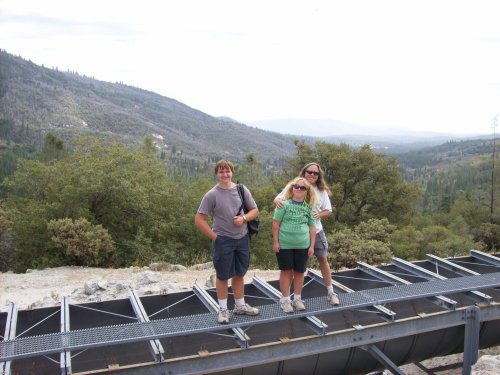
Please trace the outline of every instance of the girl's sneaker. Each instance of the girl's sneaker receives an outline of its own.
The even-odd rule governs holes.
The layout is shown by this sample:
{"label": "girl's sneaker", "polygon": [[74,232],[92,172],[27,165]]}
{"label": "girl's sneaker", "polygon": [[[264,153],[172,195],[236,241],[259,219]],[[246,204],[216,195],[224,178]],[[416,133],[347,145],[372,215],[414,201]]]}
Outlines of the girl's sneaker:
{"label": "girl's sneaker", "polygon": [[258,315],[259,313],[259,309],[252,307],[248,304],[244,304],[244,305],[239,307],[237,306],[234,307],[233,313],[241,315],[252,315],[250,316]]}
{"label": "girl's sneaker", "polygon": [[283,312],[287,313],[291,313],[295,311],[294,310],[292,306],[292,304],[290,300],[281,300],[280,302],[280,306],[283,311]]}
{"label": "girl's sneaker", "polygon": [[328,292],[327,298],[330,304],[336,306],[340,304],[340,302],[337,294],[335,293],[330,292],[329,294]]}
{"label": "girl's sneaker", "polygon": [[300,299],[298,300],[293,300],[292,305],[294,307],[295,311],[302,311],[306,310],[306,308],[302,300]]}
{"label": "girl's sneaker", "polygon": [[221,309],[223,308],[219,309],[219,310],[217,319],[219,323],[224,324],[228,324],[229,322],[229,314],[227,309]]}

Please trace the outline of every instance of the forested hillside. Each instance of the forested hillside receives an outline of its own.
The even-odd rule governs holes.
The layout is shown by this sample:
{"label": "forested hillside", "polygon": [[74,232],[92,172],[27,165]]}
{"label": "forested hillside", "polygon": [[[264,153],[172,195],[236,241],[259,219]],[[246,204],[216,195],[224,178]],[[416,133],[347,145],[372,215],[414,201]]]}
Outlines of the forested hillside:
{"label": "forested hillside", "polygon": [[415,177],[419,178],[418,172],[427,168],[443,169],[451,165],[476,165],[486,157],[491,157],[493,150],[493,137],[488,139],[468,140],[448,141],[440,145],[429,147],[423,147],[419,149],[403,153],[401,152],[396,155],[398,162],[403,168],[416,171]]}
{"label": "forested hillside", "polygon": [[494,142],[493,137],[489,139],[450,141],[438,146],[423,148],[396,155],[401,172],[407,181],[419,183],[422,187],[423,191],[422,207],[425,211],[434,212],[442,210],[449,210],[461,193],[468,192],[484,202],[490,198],[491,194],[493,170],[493,162],[494,143],[498,148],[498,141]]}
{"label": "forested hillside", "polygon": [[235,160],[243,160],[248,153],[255,153],[270,165],[292,155],[293,145],[291,137],[246,126],[226,118],[216,118],[188,106],[173,99],[120,83],[110,83],[101,81],[72,72],[63,72],[38,65],[0,50],[0,137],[13,142],[40,146],[47,132],[52,131],[65,141],[83,135],[96,135],[126,143],[139,145],[145,135],[155,135],[158,144],[166,154],[202,161],[229,157]]}

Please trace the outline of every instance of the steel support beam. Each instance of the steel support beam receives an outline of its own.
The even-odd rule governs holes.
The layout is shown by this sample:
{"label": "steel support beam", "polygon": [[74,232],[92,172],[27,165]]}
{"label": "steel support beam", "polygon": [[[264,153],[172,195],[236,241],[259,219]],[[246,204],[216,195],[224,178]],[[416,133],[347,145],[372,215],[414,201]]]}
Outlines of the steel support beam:
{"label": "steel support beam", "polygon": [[[69,332],[70,330],[70,324],[69,307],[68,298],[64,296],[61,303],[60,314],[60,329],[62,333]],[[60,367],[62,375],[69,375],[72,373],[71,358],[71,352],[65,350],[60,353]]]}
{"label": "steel support beam", "polygon": [[465,325],[464,346],[463,369],[463,375],[471,375],[471,367],[476,363],[478,358],[479,344],[479,339],[481,316],[481,312],[478,306],[470,306],[466,308]]}
{"label": "steel support beam", "polygon": [[[446,278],[433,272],[427,270],[412,263],[399,258],[393,258],[393,264],[405,270],[414,274],[426,278],[424,279],[446,280]],[[473,290],[474,291],[468,291],[464,293],[471,298],[475,300],[480,302],[489,303],[492,301],[492,297],[484,293]]]}
{"label": "steel support beam", "polygon": [[[7,317],[4,334],[4,340],[11,340],[15,339],[17,324],[17,316],[18,310],[14,303],[10,303],[8,307],[7,313]],[[11,361],[4,361],[0,363],[0,374],[5,375],[10,375],[11,371],[10,370],[11,365]]]}
{"label": "steel support beam", "polygon": [[[379,269],[363,262],[357,262],[359,269],[366,273],[378,278],[378,279],[386,281],[390,283],[398,283],[404,285],[411,285],[412,283],[388,272]],[[428,298],[431,302],[441,307],[449,310],[453,310],[456,308],[457,302],[447,297],[440,295],[434,296]]]}
{"label": "steel support beam", "polygon": [[470,253],[472,257],[486,262],[490,264],[495,266],[500,267],[500,258],[497,257],[477,250],[471,250]]}
{"label": "steel support beam", "polygon": [[[194,283],[193,290],[194,292],[206,307],[212,312],[218,313],[219,309],[219,306],[215,300],[209,295],[207,291],[196,282]],[[235,335],[235,339],[238,343],[241,348],[248,348],[249,345],[248,342],[250,339],[242,329],[238,327],[232,328],[232,330]]]}
{"label": "steel support beam", "polygon": [[[278,303],[281,297],[281,293],[264,280],[263,280],[256,276],[254,276],[252,280],[252,284],[256,286],[259,290]],[[325,335],[328,325],[315,316],[311,315],[301,319],[305,321],[309,328],[310,328],[319,335]]]}
{"label": "steel support beam", "polygon": [[[147,314],[143,305],[137,293],[134,289],[130,289],[129,295],[129,299],[136,315],[140,322],[146,322],[150,321],[148,314]],[[155,362],[162,362],[164,359],[164,350],[160,340],[156,339],[153,340],[149,340],[149,346]]]}
{"label": "steel support beam", "polygon": [[456,273],[462,276],[478,275],[480,274],[467,268],[456,264],[449,260],[436,256],[432,254],[427,254],[426,256],[429,261],[436,265],[437,268],[436,273],[440,273],[438,267],[440,267]]}
{"label": "steel support beam", "polygon": [[[368,306],[366,310],[373,311],[383,319],[390,322],[394,321],[396,314],[395,312],[381,305]],[[316,281],[324,284],[323,278],[320,272],[316,270],[309,269],[307,274]],[[355,292],[355,291],[337,281],[332,279],[332,285],[346,292],[347,293],[351,293]]]}
{"label": "steel support beam", "polygon": [[360,347],[369,353],[380,363],[393,374],[401,375],[405,375],[405,373],[388,357],[374,344],[369,345],[364,345]]}

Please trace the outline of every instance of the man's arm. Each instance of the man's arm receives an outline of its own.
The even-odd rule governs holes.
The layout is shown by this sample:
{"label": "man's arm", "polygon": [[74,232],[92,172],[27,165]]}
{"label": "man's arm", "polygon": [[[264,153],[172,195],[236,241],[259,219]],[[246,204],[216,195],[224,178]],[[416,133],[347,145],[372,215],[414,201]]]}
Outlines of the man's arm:
{"label": "man's arm", "polygon": [[213,241],[217,238],[217,235],[211,228],[208,224],[207,219],[207,215],[201,213],[197,213],[195,217],[195,222],[194,220],[195,225],[201,233]]}
{"label": "man's arm", "polygon": [[246,221],[251,221],[256,219],[259,214],[259,211],[257,207],[256,208],[250,209],[244,216],[246,217]]}

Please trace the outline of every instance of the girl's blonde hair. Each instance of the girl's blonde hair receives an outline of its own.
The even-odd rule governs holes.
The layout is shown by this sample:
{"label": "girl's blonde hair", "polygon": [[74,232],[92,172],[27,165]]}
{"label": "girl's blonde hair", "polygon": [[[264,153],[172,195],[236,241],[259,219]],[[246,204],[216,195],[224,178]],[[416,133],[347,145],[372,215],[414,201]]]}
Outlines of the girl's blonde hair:
{"label": "girl's blonde hair", "polygon": [[315,207],[317,202],[317,197],[313,187],[307,180],[305,177],[299,176],[290,181],[286,186],[284,198],[285,200],[289,199],[293,197],[293,185],[300,181],[304,183],[302,184],[307,188],[305,196],[304,201],[312,207]]}

